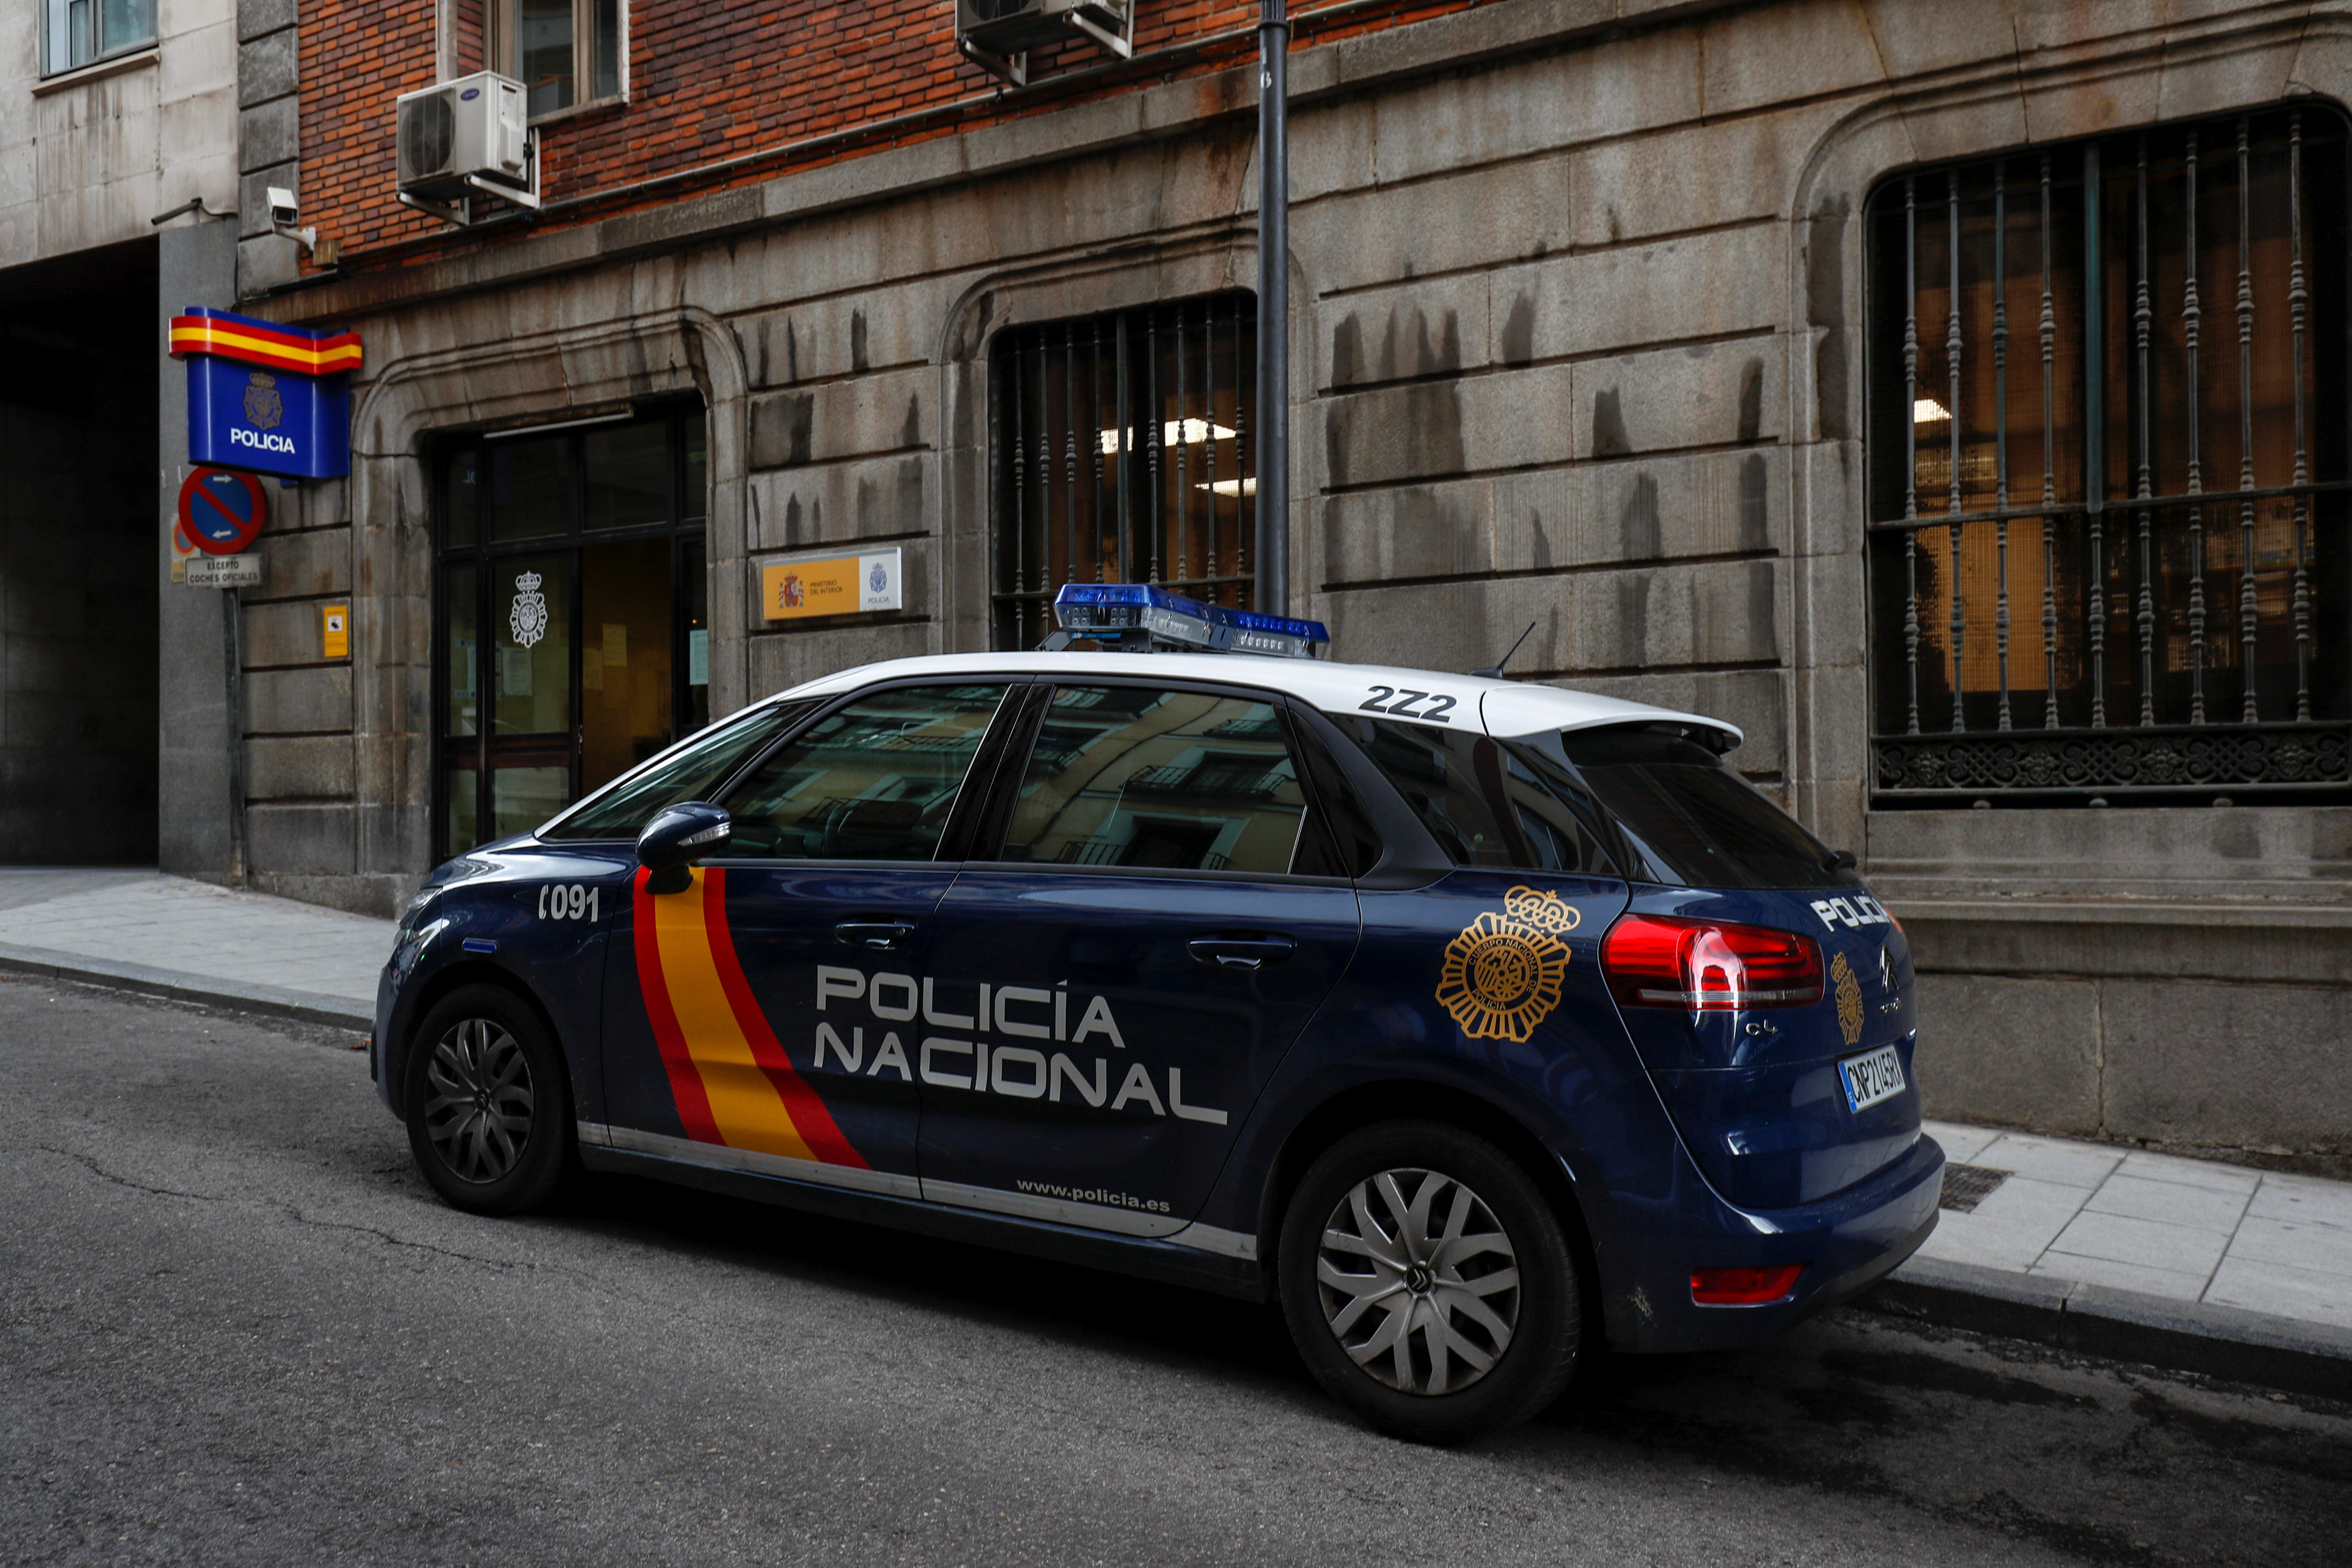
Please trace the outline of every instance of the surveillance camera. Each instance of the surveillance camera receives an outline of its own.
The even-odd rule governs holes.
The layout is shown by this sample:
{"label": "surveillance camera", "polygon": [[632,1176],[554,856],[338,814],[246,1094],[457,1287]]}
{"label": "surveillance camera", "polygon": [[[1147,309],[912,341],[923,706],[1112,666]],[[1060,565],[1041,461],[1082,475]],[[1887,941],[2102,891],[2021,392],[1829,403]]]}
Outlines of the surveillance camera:
{"label": "surveillance camera", "polygon": [[266,192],[272,225],[290,226],[299,222],[299,206],[295,194],[287,189],[270,186]]}

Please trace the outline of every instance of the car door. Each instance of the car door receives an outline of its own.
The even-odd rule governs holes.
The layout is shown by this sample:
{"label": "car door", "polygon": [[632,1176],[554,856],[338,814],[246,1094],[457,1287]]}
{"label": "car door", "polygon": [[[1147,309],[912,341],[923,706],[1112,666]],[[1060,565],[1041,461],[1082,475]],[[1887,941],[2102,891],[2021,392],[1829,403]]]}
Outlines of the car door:
{"label": "car door", "polygon": [[1262,1085],[1344,969],[1358,940],[1357,895],[1345,875],[1323,873],[1330,859],[1278,701],[1262,694],[1143,679],[1058,683],[1029,704],[1031,741],[1007,750],[994,807],[1005,819],[992,860],[965,866],[932,917],[917,1066],[925,1102],[920,1143],[924,1197],[934,1201],[1139,1235],[1171,1234],[1197,1213]]}
{"label": "car door", "polygon": [[893,685],[859,693],[820,714],[751,767],[725,794],[734,837],[677,893],[655,894],[641,872],[633,894],[631,961],[607,966],[621,1071],[609,1071],[618,1144],[701,1164],[906,1197],[917,1197],[917,1012],[932,912],[955,875],[956,818],[966,778],[1011,685],[1007,680]]}

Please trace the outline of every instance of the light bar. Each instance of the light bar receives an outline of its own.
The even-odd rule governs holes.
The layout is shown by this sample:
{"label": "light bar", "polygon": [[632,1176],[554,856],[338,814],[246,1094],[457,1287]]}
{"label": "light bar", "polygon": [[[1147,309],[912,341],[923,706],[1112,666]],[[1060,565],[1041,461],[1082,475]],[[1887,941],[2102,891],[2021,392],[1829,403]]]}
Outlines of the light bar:
{"label": "light bar", "polygon": [[1258,613],[1210,604],[1148,584],[1070,584],[1062,587],[1054,604],[1057,622],[1064,634],[1137,636],[1149,644],[1192,652],[1241,653],[1288,657],[1318,658],[1329,643],[1328,629],[1318,622]]}

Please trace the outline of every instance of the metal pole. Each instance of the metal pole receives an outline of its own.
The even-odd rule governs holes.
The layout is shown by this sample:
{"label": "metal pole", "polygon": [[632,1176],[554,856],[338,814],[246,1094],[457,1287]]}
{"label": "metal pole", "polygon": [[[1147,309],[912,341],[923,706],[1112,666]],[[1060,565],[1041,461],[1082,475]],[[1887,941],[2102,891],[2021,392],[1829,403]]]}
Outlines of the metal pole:
{"label": "metal pole", "polygon": [[217,589],[224,609],[223,636],[226,670],[225,727],[226,731],[226,747],[230,845],[229,883],[233,888],[246,888],[248,870],[246,836],[245,764],[242,728],[243,723],[241,648],[241,595],[236,588]]}
{"label": "metal pole", "polygon": [[1262,0],[1259,37],[1261,61],[1259,119],[1260,174],[1256,361],[1259,443],[1255,511],[1256,536],[1255,608],[1265,613],[1286,614],[1289,608],[1287,516],[1288,512],[1287,215],[1286,57],[1289,36],[1286,0]]}

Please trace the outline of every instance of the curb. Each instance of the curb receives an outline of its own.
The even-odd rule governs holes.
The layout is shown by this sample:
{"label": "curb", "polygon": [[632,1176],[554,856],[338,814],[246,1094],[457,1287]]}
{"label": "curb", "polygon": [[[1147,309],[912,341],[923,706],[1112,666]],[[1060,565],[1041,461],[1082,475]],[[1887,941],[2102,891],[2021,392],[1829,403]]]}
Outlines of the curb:
{"label": "curb", "polygon": [[2215,1304],[2183,1301],[2125,1290],[1916,1256],[1851,1303],[1864,1310],[1919,1322],[2021,1340],[2114,1360],[2135,1362],[2304,1395],[2352,1403],[2352,1330]]}
{"label": "curb", "polygon": [[68,981],[366,1032],[373,1028],[373,1011],[352,1000],[264,985],[245,983],[132,964],[113,962],[37,948],[0,945],[0,972]]}

